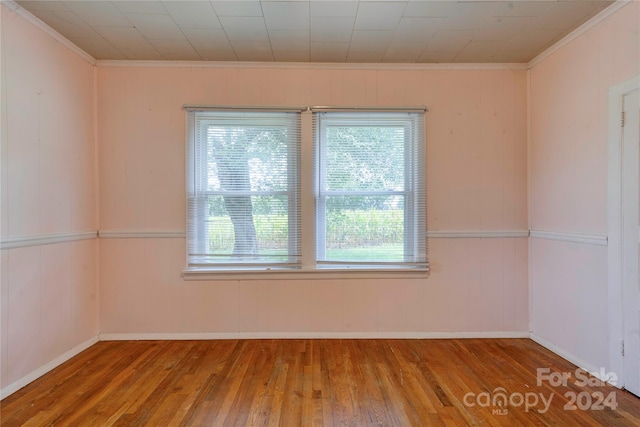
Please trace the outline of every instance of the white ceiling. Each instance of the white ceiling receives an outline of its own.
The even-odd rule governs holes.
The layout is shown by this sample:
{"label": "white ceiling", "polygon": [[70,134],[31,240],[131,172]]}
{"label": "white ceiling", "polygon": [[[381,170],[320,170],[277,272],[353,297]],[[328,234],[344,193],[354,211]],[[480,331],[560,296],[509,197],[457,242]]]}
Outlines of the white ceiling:
{"label": "white ceiling", "polygon": [[503,63],[528,62],[551,45],[611,4],[614,0],[523,0],[503,1],[469,0],[465,1],[401,0],[303,0],[165,1],[28,0],[16,2],[96,59],[243,61],[269,61],[373,63],[382,62],[405,63]]}

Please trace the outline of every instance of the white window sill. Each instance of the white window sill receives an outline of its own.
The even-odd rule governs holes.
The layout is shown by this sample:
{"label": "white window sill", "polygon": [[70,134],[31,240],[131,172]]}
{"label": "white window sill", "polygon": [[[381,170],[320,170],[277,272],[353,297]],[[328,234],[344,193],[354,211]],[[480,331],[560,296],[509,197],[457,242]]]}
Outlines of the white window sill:
{"label": "white window sill", "polygon": [[244,269],[225,269],[197,268],[193,267],[182,270],[182,278],[186,281],[202,280],[207,281],[252,280],[289,280],[312,279],[372,279],[383,278],[387,279],[398,278],[426,279],[429,275],[429,268],[392,268],[356,267],[348,268],[344,267],[338,268],[295,269],[279,268],[268,268],[264,267]]}

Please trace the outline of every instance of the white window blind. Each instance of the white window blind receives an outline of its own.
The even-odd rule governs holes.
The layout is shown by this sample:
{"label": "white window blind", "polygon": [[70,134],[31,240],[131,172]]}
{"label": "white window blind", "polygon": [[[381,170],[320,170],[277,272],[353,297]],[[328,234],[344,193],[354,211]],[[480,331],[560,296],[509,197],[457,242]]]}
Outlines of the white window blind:
{"label": "white window blind", "polygon": [[284,111],[228,111],[191,109],[187,111],[188,127],[187,181],[187,267],[226,266],[277,266],[296,267],[300,261],[300,113]]}
{"label": "white window blind", "polygon": [[315,144],[316,188],[316,257],[319,265],[380,266],[393,266],[427,268],[426,213],[426,190],[424,112],[378,111],[347,112],[341,111],[314,111],[313,123]]}

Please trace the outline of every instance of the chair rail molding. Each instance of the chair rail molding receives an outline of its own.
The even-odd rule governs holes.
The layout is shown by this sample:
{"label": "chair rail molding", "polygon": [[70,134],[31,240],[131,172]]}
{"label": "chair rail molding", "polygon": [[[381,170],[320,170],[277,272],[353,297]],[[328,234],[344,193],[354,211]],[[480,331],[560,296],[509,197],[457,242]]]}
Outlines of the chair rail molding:
{"label": "chair rail molding", "polygon": [[62,243],[75,241],[95,239],[98,235],[98,231],[83,231],[79,232],[58,233],[10,237],[5,237],[0,240],[0,248],[1,250],[18,248]]}
{"label": "chair rail molding", "polygon": [[586,244],[601,246],[608,246],[608,236],[604,235],[591,235],[579,233],[558,232],[554,231],[531,230],[530,234],[532,238],[549,240],[553,240],[573,243]]}

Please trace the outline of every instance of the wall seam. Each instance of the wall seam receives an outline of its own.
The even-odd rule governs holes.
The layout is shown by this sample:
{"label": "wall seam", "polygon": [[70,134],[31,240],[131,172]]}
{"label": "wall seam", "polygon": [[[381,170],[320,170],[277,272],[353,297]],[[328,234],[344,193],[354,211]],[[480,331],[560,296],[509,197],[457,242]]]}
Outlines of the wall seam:
{"label": "wall seam", "polygon": [[[98,66],[94,64],[93,67],[93,133],[94,155],[94,221],[96,229],[99,230],[101,222],[100,207],[100,177],[99,134],[98,130],[99,126],[98,111]],[[99,335],[101,331],[101,276],[101,244],[98,238],[95,243],[94,252],[94,264],[95,268],[94,287],[96,294],[96,311],[95,315],[96,329],[96,333]]]}
{"label": "wall seam", "polygon": [[[531,129],[531,69],[528,69],[526,76],[526,143],[526,180],[527,196],[526,200],[527,206],[527,227],[530,231],[532,227],[531,196],[532,198],[531,183],[531,148],[532,144]],[[528,239],[527,270],[528,306],[528,314],[527,319],[529,332],[533,334],[533,305],[534,301],[533,290],[533,276],[532,261],[533,257],[532,250],[532,239],[530,235]]]}

